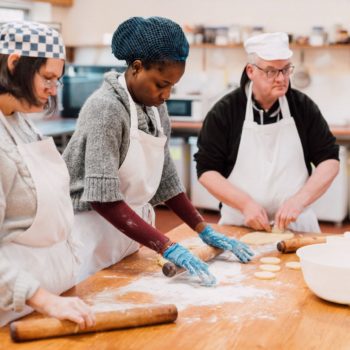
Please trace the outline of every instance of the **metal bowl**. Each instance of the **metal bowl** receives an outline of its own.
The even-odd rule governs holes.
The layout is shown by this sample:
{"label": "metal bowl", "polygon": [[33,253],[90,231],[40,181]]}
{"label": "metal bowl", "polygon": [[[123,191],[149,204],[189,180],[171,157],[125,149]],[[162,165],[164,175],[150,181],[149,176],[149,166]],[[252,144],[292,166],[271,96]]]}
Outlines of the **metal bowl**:
{"label": "metal bowl", "polygon": [[319,297],[332,302],[350,305],[350,264],[349,243],[341,240],[330,243],[310,245],[298,249],[296,253],[300,259],[304,279],[309,288]]}

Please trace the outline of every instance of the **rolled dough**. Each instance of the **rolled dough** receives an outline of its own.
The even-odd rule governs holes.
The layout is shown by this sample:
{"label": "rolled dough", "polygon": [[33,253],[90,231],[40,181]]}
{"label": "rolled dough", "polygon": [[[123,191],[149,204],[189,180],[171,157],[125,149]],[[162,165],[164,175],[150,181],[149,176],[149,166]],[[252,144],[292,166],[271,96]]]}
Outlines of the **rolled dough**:
{"label": "rolled dough", "polygon": [[296,261],[290,261],[292,262],[288,262],[286,263],[286,267],[288,267],[288,268],[297,270],[301,269],[301,267],[300,262]]}
{"label": "rolled dough", "polygon": [[260,260],[261,263],[264,264],[279,264],[281,261],[282,260],[276,257],[262,257]]}
{"label": "rolled dough", "polygon": [[260,269],[264,271],[266,271],[275,272],[280,271],[280,266],[278,265],[263,264],[259,266],[259,270]]}
{"label": "rolled dough", "polygon": [[286,231],[281,230],[276,226],[274,225],[272,228],[272,233],[285,233]]}
{"label": "rolled dough", "polygon": [[258,271],[260,272],[255,272],[254,275],[256,277],[259,279],[273,279],[277,276],[276,275],[274,272],[266,271]]}
{"label": "rolled dough", "polygon": [[240,240],[245,243],[255,245],[259,245],[273,243],[292,238],[294,237],[294,234],[290,232],[286,233],[271,233],[256,231],[257,232],[252,232],[242,236]]}

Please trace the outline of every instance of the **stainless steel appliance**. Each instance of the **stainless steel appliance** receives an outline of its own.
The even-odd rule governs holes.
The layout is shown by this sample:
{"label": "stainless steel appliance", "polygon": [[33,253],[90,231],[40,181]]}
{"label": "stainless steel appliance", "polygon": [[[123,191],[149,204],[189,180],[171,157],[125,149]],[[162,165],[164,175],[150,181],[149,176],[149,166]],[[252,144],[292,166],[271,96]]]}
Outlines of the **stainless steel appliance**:
{"label": "stainless steel appliance", "polygon": [[204,119],[206,112],[205,105],[203,97],[199,95],[197,96],[179,96],[177,95],[172,97],[166,101],[167,106],[169,115],[172,120],[191,121],[199,121]]}

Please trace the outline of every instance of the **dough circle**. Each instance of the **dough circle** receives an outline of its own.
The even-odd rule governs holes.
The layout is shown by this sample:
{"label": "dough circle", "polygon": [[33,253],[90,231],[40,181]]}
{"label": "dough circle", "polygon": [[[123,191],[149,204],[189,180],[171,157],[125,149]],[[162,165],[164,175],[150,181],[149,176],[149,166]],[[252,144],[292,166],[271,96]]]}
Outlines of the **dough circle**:
{"label": "dough circle", "polygon": [[255,272],[254,275],[256,277],[259,279],[265,279],[263,280],[273,279],[277,276],[276,275],[274,272],[266,271],[257,271],[259,272]]}
{"label": "dough circle", "polygon": [[262,257],[260,260],[261,263],[264,264],[276,265],[280,263],[281,261],[282,260],[276,257]]}
{"label": "dough circle", "polygon": [[296,261],[289,261],[291,262],[288,262],[284,265],[287,265],[285,266],[291,269],[299,270],[301,269],[301,265],[300,262]]}
{"label": "dough circle", "polygon": [[271,232],[274,233],[286,233],[284,234],[289,233],[293,233],[287,229],[288,230],[283,230],[279,229],[275,224],[272,228]]}
{"label": "dough circle", "polygon": [[281,269],[279,265],[263,264],[259,266],[259,270],[260,269],[264,271],[268,271],[273,272],[281,271],[279,270]]}
{"label": "dough circle", "polygon": [[255,231],[257,232],[252,232],[245,235],[241,237],[241,241],[248,244],[259,245],[273,243],[288,239],[294,238],[294,234],[290,232],[288,233],[271,233],[263,232]]}

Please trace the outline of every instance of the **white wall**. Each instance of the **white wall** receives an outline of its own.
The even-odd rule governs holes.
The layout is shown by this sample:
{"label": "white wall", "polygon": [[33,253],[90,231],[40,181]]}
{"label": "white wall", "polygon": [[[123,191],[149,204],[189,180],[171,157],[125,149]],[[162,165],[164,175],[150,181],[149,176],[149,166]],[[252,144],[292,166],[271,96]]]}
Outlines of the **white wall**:
{"label": "white wall", "polygon": [[[183,25],[188,24],[225,25],[236,24],[244,26],[263,25],[266,31],[283,31],[299,35],[310,35],[312,26],[321,25],[330,33],[336,24],[340,24],[349,30],[350,0],[243,0],[135,0],[131,2],[123,0],[74,0],[74,7],[52,7],[52,21],[62,22],[63,34],[66,45],[80,46],[102,44],[104,33],[112,33],[122,21],[132,16],[147,16],[156,15],[168,17]],[[348,90],[350,85],[350,46],[347,48],[326,50],[322,49],[306,49],[305,54],[305,64],[311,72],[312,84],[303,91],[313,98],[320,107],[327,120],[332,123],[350,123]],[[192,48],[188,62],[186,73],[183,81],[195,81],[214,90],[221,90],[226,82],[238,82],[245,60],[243,49],[213,49],[206,52],[206,70],[203,74],[203,49]],[[76,51],[76,63],[87,64],[115,64],[117,60],[111,55],[109,47],[101,48],[84,47]],[[296,50],[293,60],[298,66],[300,51]]]}
{"label": "white wall", "polygon": [[269,31],[281,30],[301,34],[308,33],[313,25],[324,25],[328,31],[335,23],[349,24],[350,0],[230,0],[136,0],[130,1],[122,0],[74,0],[74,7],[54,7],[53,14],[53,19],[63,23],[63,31],[66,41],[69,45],[102,43],[102,36],[104,32],[113,32],[119,23],[131,16],[149,16],[156,15],[168,17],[182,24],[191,23],[217,24],[263,25]]}

